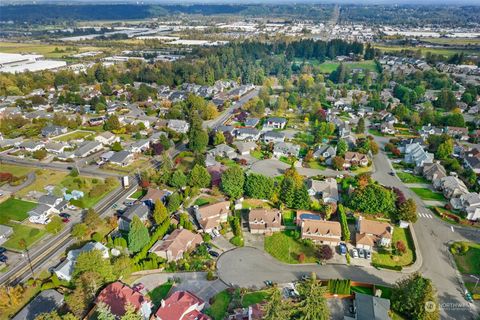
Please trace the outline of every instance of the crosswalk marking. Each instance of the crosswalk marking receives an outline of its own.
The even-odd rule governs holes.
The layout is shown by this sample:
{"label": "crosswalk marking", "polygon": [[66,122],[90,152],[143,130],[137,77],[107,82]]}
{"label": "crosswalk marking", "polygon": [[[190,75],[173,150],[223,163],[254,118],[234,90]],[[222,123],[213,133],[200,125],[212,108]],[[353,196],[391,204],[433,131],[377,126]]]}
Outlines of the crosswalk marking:
{"label": "crosswalk marking", "polygon": [[431,214],[423,213],[419,213],[419,216],[423,218],[432,219],[433,219],[433,216]]}

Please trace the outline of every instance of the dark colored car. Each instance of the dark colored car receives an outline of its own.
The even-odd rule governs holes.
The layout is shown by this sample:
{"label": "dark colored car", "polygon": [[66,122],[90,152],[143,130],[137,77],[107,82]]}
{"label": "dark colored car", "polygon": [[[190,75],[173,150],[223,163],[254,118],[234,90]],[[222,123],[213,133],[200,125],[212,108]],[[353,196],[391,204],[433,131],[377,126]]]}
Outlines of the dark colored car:
{"label": "dark colored car", "polygon": [[61,220],[65,223],[71,222],[70,221],[70,219],[68,218],[64,218]]}
{"label": "dark colored car", "polygon": [[2,254],[6,252],[8,250],[6,248],[2,247],[0,247],[0,254]]}
{"label": "dark colored car", "polygon": [[340,254],[342,255],[346,255],[347,251],[347,248],[345,244],[344,243],[340,243],[339,246]]}
{"label": "dark colored car", "polygon": [[8,258],[8,257],[4,255],[0,255],[0,262],[7,262]]}
{"label": "dark colored car", "polygon": [[392,171],[388,173],[392,176],[395,176],[395,173]]}
{"label": "dark colored car", "polygon": [[210,250],[209,253],[212,257],[219,257],[219,253],[215,252],[217,251]]}
{"label": "dark colored car", "polygon": [[60,213],[59,216],[63,218],[70,218],[71,215],[67,213],[63,212],[64,213]]}

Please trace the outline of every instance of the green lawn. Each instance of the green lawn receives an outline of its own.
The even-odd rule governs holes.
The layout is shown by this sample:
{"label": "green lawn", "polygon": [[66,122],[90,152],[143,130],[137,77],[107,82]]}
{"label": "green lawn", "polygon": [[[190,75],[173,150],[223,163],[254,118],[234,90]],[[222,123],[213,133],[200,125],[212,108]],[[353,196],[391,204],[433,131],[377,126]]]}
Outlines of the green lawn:
{"label": "green lawn", "polygon": [[445,199],[442,193],[435,192],[427,188],[410,188],[413,192],[417,194],[421,199],[426,200],[445,201]]}
{"label": "green lawn", "polygon": [[13,235],[2,245],[8,249],[19,251],[24,250],[20,247],[19,242],[22,238],[26,241],[27,247],[29,247],[39,240],[46,234],[46,230],[34,228],[20,224],[10,224],[14,231]]}
{"label": "green lawn", "polygon": [[352,294],[354,292],[361,293],[369,295],[373,295],[374,293],[372,288],[360,286],[352,286],[351,289]]}
{"label": "green lawn", "polygon": [[254,292],[246,293],[242,298],[242,307],[248,307],[248,306],[256,304],[266,300],[269,296],[269,293],[266,291],[258,291]]}
{"label": "green lawn", "polygon": [[222,320],[225,318],[227,311],[228,306],[232,300],[232,296],[225,290],[217,294],[213,299],[213,303],[210,307],[205,310],[205,314],[206,314],[213,318],[213,320]]}
{"label": "green lawn", "polygon": [[286,210],[282,212],[282,215],[283,225],[288,226],[293,226],[295,225],[295,221],[296,213],[294,210]]}
{"label": "green lawn", "polygon": [[134,199],[138,199],[145,195],[145,191],[141,189],[139,189],[129,196],[130,198]]}
{"label": "green lawn", "polygon": [[306,162],[306,164],[308,167],[309,168],[315,169],[324,170],[327,168],[324,164],[323,166],[319,161],[313,160],[315,161]]}
{"label": "green lawn", "polygon": [[261,160],[263,159],[263,155],[262,151],[258,150],[254,150],[250,152],[250,155],[255,158]]}
{"label": "green lawn", "polygon": [[24,176],[33,171],[34,169],[31,167],[26,167],[14,165],[6,164],[0,164],[0,172],[4,172],[9,173],[17,177]]}
{"label": "green lawn", "polygon": [[376,285],[375,286],[376,289],[380,289],[382,292],[381,297],[386,299],[390,299],[392,293],[392,289],[393,288],[384,286]]}
{"label": "green lawn", "polygon": [[480,275],[480,244],[477,243],[467,242],[469,249],[465,254],[460,254],[454,255],[455,262],[459,271],[464,274],[469,274]]}
{"label": "green lawn", "polygon": [[10,221],[8,220],[22,221],[29,217],[27,212],[36,207],[36,203],[30,202],[25,201],[17,199],[10,198],[0,204],[0,223],[4,223]]}
{"label": "green lawn", "polygon": [[429,181],[425,179],[425,178],[421,176],[417,176],[410,173],[404,172],[396,172],[397,176],[399,177],[402,182],[407,183],[429,183]]}
{"label": "green lawn", "polygon": [[368,129],[368,133],[374,136],[376,136],[383,137],[384,135],[384,134],[377,130],[373,129]]}
{"label": "green lawn", "polygon": [[312,263],[316,261],[315,250],[314,246],[306,245],[300,241],[298,232],[286,230],[288,231],[274,233],[273,235],[265,237],[264,245],[265,251],[272,255],[275,258],[286,263],[299,264],[298,257],[301,252],[305,255],[304,263]]}
{"label": "green lawn", "polygon": [[95,186],[104,183],[104,179],[98,179],[87,177],[76,177],[66,176],[64,180],[59,184],[69,190],[79,190],[84,192],[84,197],[77,201],[72,200],[74,205],[78,206],[82,208],[89,208],[93,206],[110,192],[119,186],[120,182],[117,180],[114,181],[117,183],[106,188],[105,192],[97,196],[92,197],[88,194]]}
{"label": "green lawn", "polygon": [[215,199],[212,198],[200,197],[195,200],[194,205],[198,205],[200,207],[204,205],[210,204],[215,202]]}
{"label": "green lawn", "polygon": [[378,253],[373,253],[372,260],[372,264],[375,266],[389,268],[401,266],[407,266],[413,263],[415,258],[413,241],[410,233],[408,229],[399,228],[395,228],[393,233],[392,246],[398,241],[404,242],[407,248],[405,253],[402,255],[394,255],[390,249],[383,248],[379,248]]}
{"label": "green lawn", "polygon": [[151,300],[154,305],[154,309],[156,310],[160,306],[161,302],[162,299],[166,298],[173,284],[171,282],[167,282],[155,288],[148,293],[148,295],[151,299]]}
{"label": "green lawn", "polygon": [[20,190],[17,194],[19,197],[23,197],[27,195],[31,191],[46,192],[45,187],[49,185],[58,186],[61,182],[68,174],[65,172],[50,170],[38,169],[34,171],[36,175],[35,180],[32,184]]}
{"label": "green lawn", "polygon": [[84,139],[93,134],[91,133],[93,132],[81,131],[76,130],[59,137],[54,138],[54,140],[65,142],[76,140]]}

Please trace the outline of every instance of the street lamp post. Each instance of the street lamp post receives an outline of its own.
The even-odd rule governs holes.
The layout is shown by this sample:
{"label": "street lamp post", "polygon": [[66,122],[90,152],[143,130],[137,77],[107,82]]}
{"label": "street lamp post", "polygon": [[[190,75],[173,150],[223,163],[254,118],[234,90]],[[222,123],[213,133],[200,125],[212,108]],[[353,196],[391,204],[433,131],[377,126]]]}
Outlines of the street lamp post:
{"label": "street lamp post", "polygon": [[473,275],[470,276],[475,279],[476,279],[476,283],[473,290],[472,291],[474,292],[477,286],[480,279],[480,278]]}
{"label": "street lamp post", "polygon": [[34,273],[30,257],[29,252],[25,239],[20,239],[19,242],[20,247],[23,248],[26,253],[27,258],[29,265],[32,276],[32,278],[34,277]]}

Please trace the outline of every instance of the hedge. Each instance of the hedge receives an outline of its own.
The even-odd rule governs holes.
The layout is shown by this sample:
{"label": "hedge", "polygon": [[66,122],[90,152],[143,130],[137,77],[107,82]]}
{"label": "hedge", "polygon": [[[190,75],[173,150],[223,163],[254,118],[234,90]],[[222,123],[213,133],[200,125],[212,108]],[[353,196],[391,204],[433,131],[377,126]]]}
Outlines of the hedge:
{"label": "hedge", "polygon": [[328,289],[331,294],[335,294],[348,295],[350,294],[351,280],[347,279],[330,279],[328,282]]}
{"label": "hedge", "polygon": [[339,218],[341,226],[342,234],[342,239],[345,241],[349,241],[350,239],[350,231],[348,227],[347,216],[346,218],[345,210],[342,204],[339,204],[338,207]]}

